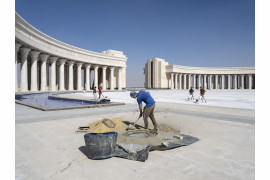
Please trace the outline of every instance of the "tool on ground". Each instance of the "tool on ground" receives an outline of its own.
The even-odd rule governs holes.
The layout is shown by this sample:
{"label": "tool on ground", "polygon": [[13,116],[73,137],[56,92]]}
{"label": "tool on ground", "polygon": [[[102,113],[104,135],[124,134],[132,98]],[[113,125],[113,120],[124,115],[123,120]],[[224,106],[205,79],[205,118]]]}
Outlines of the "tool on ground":
{"label": "tool on ground", "polygon": [[142,116],[139,116],[137,120],[134,122],[130,124],[129,125],[127,129],[128,130],[132,130],[137,127],[135,126],[138,121],[141,117],[144,117],[144,111],[143,109]]}
{"label": "tool on ground", "polygon": [[79,129],[75,132],[78,133],[82,133],[80,132],[84,133],[87,133],[88,129],[89,131],[89,126],[81,126],[77,128]]}

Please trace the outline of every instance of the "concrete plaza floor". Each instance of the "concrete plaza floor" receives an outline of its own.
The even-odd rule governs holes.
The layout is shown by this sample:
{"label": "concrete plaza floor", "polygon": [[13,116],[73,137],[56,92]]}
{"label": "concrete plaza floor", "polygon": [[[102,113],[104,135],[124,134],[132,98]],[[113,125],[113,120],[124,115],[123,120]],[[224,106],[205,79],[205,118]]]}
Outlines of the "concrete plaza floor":
{"label": "concrete plaza floor", "polygon": [[[135,121],[139,113],[135,111],[139,106],[132,104],[128,104],[121,106],[67,110],[45,112],[21,105],[16,104],[16,122],[15,126],[16,134],[15,153],[16,151],[16,179],[32,179],[36,180],[41,179],[128,179],[241,179],[255,179],[255,110],[225,108],[164,103],[157,103],[155,111],[155,116],[158,124],[164,124],[180,130],[181,133],[193,136],[199,138],[199,141],[191,145],[164,151],[153,151],[149,153],[149,159],[145,162],[139,162],[115,157],[103,160],[91,160],[86,157],[83,151],[84,142],[83,133],[74,133],[79,126],[83,126],[106,117],[106,118],[123,117],[124,120]],[[143,125],[143,119],[137,123]]]}

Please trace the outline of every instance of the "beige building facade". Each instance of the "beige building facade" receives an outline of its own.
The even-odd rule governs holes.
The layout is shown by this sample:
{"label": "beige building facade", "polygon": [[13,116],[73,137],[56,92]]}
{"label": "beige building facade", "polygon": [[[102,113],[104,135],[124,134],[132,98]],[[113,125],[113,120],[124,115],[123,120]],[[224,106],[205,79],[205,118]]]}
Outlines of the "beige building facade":
{"label": "beige building facade", "polygon": [[235,89],[255,89],[255,67],[226,67],[222,68],[214,67],[195,67],[175,65],[171,65],[163,59],[157,58],[148,59],[144,69],[145,79],[145,87],[151,89],[149,88],[160,89],[188,89],[192,87],[198,89],[202,87],[206,89],[228,89],[226,90]]}
{"label": "beige building facade", "polygon": [[76,47],[70,45],[57,40],[41,32],[32,26],[16,13],[15,16],[15,83],[15,92],[37,92],[60,91],[88,90],[93,89],[94,86],[99,87],[101,85],[103,90],[121,90],[126,88],[126,64],[127,58],[121,51],[111,50],[104,51],[100,53],[90,51]]}

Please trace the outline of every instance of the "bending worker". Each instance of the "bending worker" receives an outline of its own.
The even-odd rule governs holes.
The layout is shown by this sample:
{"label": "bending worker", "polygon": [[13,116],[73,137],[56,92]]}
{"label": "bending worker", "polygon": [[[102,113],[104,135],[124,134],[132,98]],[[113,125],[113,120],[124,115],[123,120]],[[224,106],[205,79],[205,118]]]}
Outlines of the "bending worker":
{"label": "bending worker", "polygon": [[[148,118],[149,116],[154,126],[154,130],[153,130],[157,135],[157,124],[155,120],[154,115],[155,102],[153,98],[152,98],[150,94],[142,90],[137,93],[135,91],[131,91],[130,96],[133,98],[137,98],[137,101],[139,106],[140,112],[140,114],[139,118],[143,115],[144,119],[145,129],[148,129]],[[144,112],[142,109],[142,101],[147,105],[144,108]]]}

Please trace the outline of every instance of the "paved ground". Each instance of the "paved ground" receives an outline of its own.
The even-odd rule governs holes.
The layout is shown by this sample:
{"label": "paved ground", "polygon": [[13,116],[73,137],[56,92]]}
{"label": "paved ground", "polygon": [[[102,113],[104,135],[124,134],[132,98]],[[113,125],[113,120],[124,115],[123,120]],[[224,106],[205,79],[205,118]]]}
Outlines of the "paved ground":
{"label": "paved ground", "polygon": [[[134,111],[138,105],[130,104],[122,106],[99,108],[54,111],[50,112],[41,111],[24,106],[16,104],[16,179],[98,179],[208,179],[255,179],[255,114],[254,110],[235,109],[214,107],[159,103],[156,108],[155,116],[159,124],[165,124],[175,128],[179,129],[181,133],[197,137],[201,140],[189,146],[163,151],[154,151],[149,153],[149,159],[145,162],[138,162],[114,157],[106,160],[91,160],[87,158],[81,150],[84,145],[83,134],[76,134],[75,132],[78,126],[82,126],[105,117],[109,118],[118,117],[122,117],[126,120],[135,121],[139,113]],[[138,124],[142,124],[141,120]]]}

